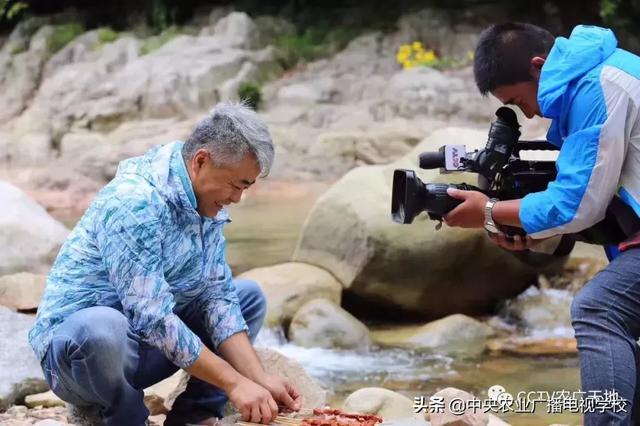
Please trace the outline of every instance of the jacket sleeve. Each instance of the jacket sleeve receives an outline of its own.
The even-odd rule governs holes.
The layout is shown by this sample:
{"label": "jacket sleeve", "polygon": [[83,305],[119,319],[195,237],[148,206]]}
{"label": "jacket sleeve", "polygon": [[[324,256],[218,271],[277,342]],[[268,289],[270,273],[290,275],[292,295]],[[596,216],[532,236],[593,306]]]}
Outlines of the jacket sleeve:
{"label": "jacket sleeve", "polygon": [[602,85],[598,79],[589,79],[579,83],[567,117],[567,136],[562,145],[556,164],[557,176],[545,191],[529,194],[523,198],[520,210],[520,220],[527,234],[534,238],[544,238],[558,234],[575,233],[590,227],[604,218],[608,206],[616,192],[625,155],[626,143],[625,131],[629,101],[628,94],[618,87],[606,86],[606,96]]}
{"label": "jacket sleeve", "polygon": [[217,244],[215,256],[216,256],[215,269],[212,273],[212,277],[201,297],[204,304],[205,320],[206,329],[210,336],[216,351],[219,345],[234,334],[249,330],[241,310],[238,296],[232,280],[232,275],[231,270],[226,261],[225,252],[226,243],[224,238],[221,234],[219,243]]}
{"label": "jacket sleeve", "polygon": [[173,311],[175,302],[169,286],[164,277],[162,261],[162,219],[161,208],[162,202],[157,195],[150,194],[148,198],[127,196],[109,199],[103,207],[100,223],[96,224],[96,240],[111,281],[115,288],[123,308],[124,313],[135,332],[146,342],[162,351],[168,359],[181,368],[188,368],[198,357],[202,349],[202,343],[199,337],[193,333]]}

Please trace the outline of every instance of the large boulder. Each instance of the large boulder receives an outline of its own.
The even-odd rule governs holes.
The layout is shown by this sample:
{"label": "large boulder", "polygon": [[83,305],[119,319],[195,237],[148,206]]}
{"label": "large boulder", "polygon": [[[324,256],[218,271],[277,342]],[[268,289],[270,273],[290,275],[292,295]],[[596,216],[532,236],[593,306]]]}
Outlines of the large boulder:
{"label": "large boulder", "polygon": [[0,258],[0,275],[8,274],[25,271],[34,272],[44,272],[48,270],[54,258],[57,251],[67,237],[68,231],[62,224],[54,219],[39,205],[13,185],[0,181],[0,204],[8,207],[0,211],[0,250],[3,254]]}
{"label": "large boulder", "polygon": [[296,312],[306,303],[317,298],[324,298],[339,305],[341,301],[342,286],[331,274],[321,268],[312,265],[301,263],[289,262],[283,264],[253,269],[237,276],[241,279],[249,279],[257,282],[265,294],[267,301],[267,312],[265,320],[265,326],[288,326]]}
{"label": "large boulder", "polygon": [[315,299],[303,305],[293,318],[289,330],[289,339],[294,343],[303,347],[311,347],[353,349],[365,351],[369,349],[371,341],[367,327],[356,318],[327,299]]}
{"label": "large boulder", "polygon": [[28,273],[19,273],[0,277],[0,305],[16,310],[23,311],[35,310],[38,306],[44,292],[47,276]]}
{"label": "large boulder", "polygon": [[0,348],[0,412],[4,411],[7,407],[16,402],[21,402],[25,396],[42,392],[48,390],[48,386],[43,376],[42,370],[27,340],[27,335],[34,322],[33,317],[13,312],[8,308],[0,306]]}
{"label": "large boulder", "polygon": [[404,327],[378,331],[373,333],[375,340],[379,345],[418,350],[427,350],[454,355],[471,356],[477,356],[484,352],[487,339],[495,334],[494,330],[489,326],[479,321],[462,314],[454,314],[418,327]]}
{"label": "large boulder", "polygon": [[353,302],[345,305],[351,312],[356,309],[372,315],[381,316],[392,311],[396,317],[402,312],[418,318],[431,319],[454,313],[478,314],[492,311],[496,302],[515,296],[535,281],[539,272],[555,273],[560,270],[565,259],[559,259],[544,268],[529,267],[509,253],[495,246],[486,236],[486,231],[455,228],[436,230],[436,223],[428,220],[425,214],[417,217],[412,225],[398,225],[391,220],[390,211],[393,170],[399,168],[417,170],[417,175],[425,182],[475,183],[477,174],[455,174],[439,175],[438,170],[419,170],[417,166],[418,153],[435,150],[448,143],[466,144],[468,148],[481,148],[486,140],[486,132],[467,129],[449,128],[434,132],[402,159],[386,166],[368,166],[356,168],[348,173],[320,197],[307,218],[293,257],[294,261],[314,264],[332,273],[348,290],[349,299]]}
{"label": "large boulder", "polygon": [[415,415],[414,408],[414,401],[403,395],[397,392],[382,388],[371,387],[360,389],[354,392],[347,397],[343,405],[343,409],[348,412],[352,412],[378,415],[385,421],[400,424],[409,424],[414,425],[421,424],[414,418],[418,417],[422,424],[427,425],[421,415]]}

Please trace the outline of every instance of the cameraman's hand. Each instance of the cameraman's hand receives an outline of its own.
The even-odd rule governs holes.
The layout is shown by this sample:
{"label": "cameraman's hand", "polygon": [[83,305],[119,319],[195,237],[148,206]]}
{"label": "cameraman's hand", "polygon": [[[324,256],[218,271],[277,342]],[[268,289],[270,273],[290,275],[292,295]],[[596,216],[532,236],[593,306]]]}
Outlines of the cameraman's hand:
{"label": "cameraman's hand", "polygon": [[234,386],[228,394],[229,399],[242,415],[242,420],[257,423],[269,424],[274,420],[278,413],[278,407],[270,392],[262,386],[240,375],[238,383]]}
{"label": "cameraman's hand", "polygon": [[450,197],[464,201],[443,217],[444,221],[448,226],[468,228],[484,228],[484,209],[486,204],[489,199],[486,195],[478,191],[468,191],[452,188],[448,188],[447,192]]}
{"label": "cameraman's hand", "polygon": [[546,239],[533,239],[528,236],[523,236],[517,235],[513,236],[511,240],[506,237],[506,235],[502,234],[489,233],[489,238],[497,245],[508,250],[515,251],[521,251],[526,250],[540,243]]}

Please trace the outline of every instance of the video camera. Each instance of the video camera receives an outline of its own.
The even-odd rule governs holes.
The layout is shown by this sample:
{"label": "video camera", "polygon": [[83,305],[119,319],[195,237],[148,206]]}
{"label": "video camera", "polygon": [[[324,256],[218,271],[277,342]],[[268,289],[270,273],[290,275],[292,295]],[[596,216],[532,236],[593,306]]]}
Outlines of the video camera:
{"label": "video camera", "polygon": [[[425,211],[430,219],[439,221],[438,230],[441,225],[444,215],[463,202],[448,195],[446,190],[451,187],[464,190],[475,190],[500,200],[519,199],[530,193],[544,191],[557,174],[555,161],[528,161],[520,158],[521,151],[558,151],[558,147],[546,141],[520,141],[519,125],[515,112],[507,107],[501,107],[496,112],[496,120],[491,124],[485,148],[467,153],[464,145],[445,145],[436,152],[426,152],[419,155],[419,166],[423,169],[440,168],[441,173],[472,172],[479,174],[477,186],[466,184],[423,183],[413,170],[395,169],[393,178],[391,211],[394,222],[410,225],[418,214]],[[631,207],[615,195],[607,208],[605,219],[590,227],[575,234],[564,235],[553,256],[561,256],[569,253],[576,241],[605,245],[620,243],[640,231],[640,220]],[[526,234],[522,228],[501,226],[508,238]],[[536,260],[527,263],[541,263]]]}
{"label": "video camera", "polygon": [[[518,121],[514,111],[506,107],[501,107],[496,112],[497,119],[491,124],[485,148],[467,153],[464,145],[445,145],[437,152],[426,152],[419,155],[419,166],[423,169],[431,169],[440,168],[441,173],[462,172],[464,171],[478,173],[478,185],[460,184],[423,183],[413,170],[398,169],[394,171],[392,199],[392,218],[397,223],[410,224],[418,214],[425,210],[432,220],[442,221],[442,217],[463,201],[448,196],[447,189],[451,187],[466,190],[474,190],[482,192],[490,197],[505,200],[523,198],[527,193],[542,191],[556,176],[555,161],[527,161],[520,159],[520,151],[545,150],[558,150],[557,146],[545,141],[519,141],[520,134]],[[508,228],[507,234],[512,235],[523,232],[517,228]]]}

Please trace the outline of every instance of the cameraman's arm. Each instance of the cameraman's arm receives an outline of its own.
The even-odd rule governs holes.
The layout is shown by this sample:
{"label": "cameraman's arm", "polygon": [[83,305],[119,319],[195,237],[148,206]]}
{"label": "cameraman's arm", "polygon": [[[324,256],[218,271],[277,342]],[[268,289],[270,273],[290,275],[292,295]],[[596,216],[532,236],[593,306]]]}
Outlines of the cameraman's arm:
{"label": "cameraman's arm", "polygon": [[543,238],[558,234],[574,233],[586,229],[604,218],[606,210],[617,189],[625,153],[626,143],[625,132],[629,99],[627,93],[603,79],[603,84],[596,77],[580,83],[570,109],[567,120],[567,136],[564,140],[556,165],[558,171],[556,179],[550,183],[545,191],[529,194],[521,200],[519,216],[523,228],[532,238]]}
{"label": "cameraman's arm", "polygon": [[492,215],[493,219],[497,224],[502,225],[513,226],[522,228],[522,224],[520,220],[520,213],[521,199],[517,199],[515,200],[499,201],[493,206]]}

